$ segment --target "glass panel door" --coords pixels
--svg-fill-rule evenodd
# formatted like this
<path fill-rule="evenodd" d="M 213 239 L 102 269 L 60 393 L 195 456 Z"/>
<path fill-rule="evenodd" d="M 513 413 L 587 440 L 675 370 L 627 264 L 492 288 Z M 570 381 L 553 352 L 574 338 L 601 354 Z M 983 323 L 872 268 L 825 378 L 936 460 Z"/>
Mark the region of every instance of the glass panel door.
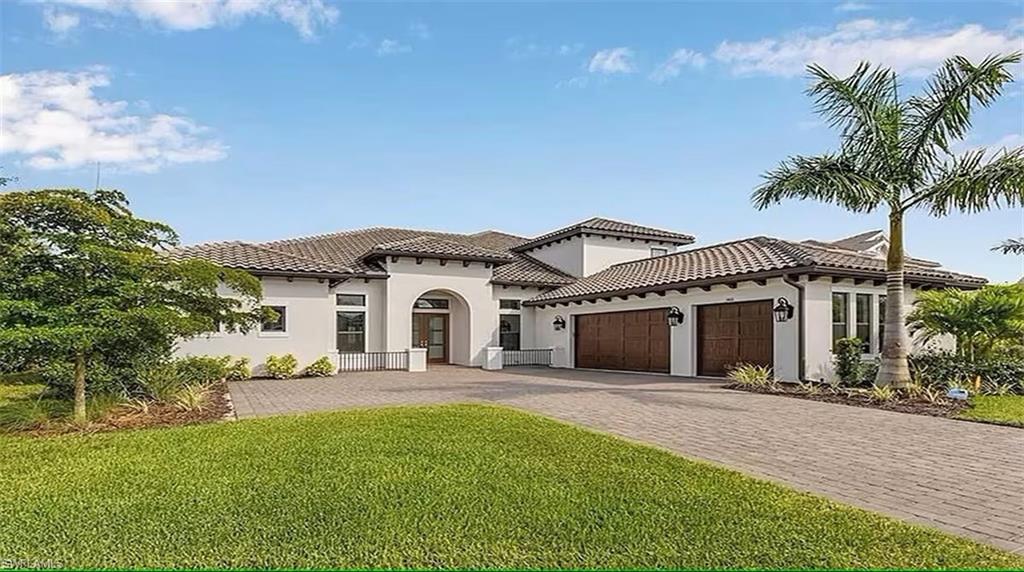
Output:
<path fill-rule="evenodd" d="M 428 315 L 428 330 L 429 334 L 427 348 L 427 353 L 428 361 L 435 362 L 447 362 L 447 353 L 446 349 L 447 335 L 447 316 L 443 315 Z"/>

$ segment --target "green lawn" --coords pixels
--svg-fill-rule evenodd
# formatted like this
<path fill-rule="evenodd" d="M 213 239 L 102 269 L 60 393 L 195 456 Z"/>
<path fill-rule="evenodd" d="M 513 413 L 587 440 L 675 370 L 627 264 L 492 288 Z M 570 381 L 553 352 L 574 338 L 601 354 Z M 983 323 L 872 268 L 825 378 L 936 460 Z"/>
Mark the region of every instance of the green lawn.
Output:
<path fill-rule="evenodd" d="M 131 432 L 49 438 L 0 437 L 0 557 L 51 562 L 77 567 L 528 567 L 937 568 L 1024 567 L 1024 559 L 985 546 L 848 507 L 654 449 L 508 409 L 487 406 L 461 405 L 365 410 Z"/>
<path fill-rule="evenodd" d="M 978 395 L 971 398 L 971 407 L 960 413 L 959 417 L 967 419 L 987 421 L 1020 426 L 1024 426 L 1024 396 L 1019 395 L 987 396 Z"/>

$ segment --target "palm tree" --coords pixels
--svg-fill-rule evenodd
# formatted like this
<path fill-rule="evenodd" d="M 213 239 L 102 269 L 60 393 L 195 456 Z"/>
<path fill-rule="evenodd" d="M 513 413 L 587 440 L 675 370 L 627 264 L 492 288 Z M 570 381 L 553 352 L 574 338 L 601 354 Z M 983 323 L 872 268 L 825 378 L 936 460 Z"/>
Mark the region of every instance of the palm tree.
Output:
<path fill-rule="evenodd" d="M 1024 254 L 1024 238 L 1017 239 L 1007 239 L 992 249 L 992 250 L 1001 252 L 1004 254 Z"/>
<path fill-rule="evenodd" d="M 898 76 L 889 69 L 863 63 L 847 78 L 836 77 L 816 64 L 807 67 L 813 82 L 807 93 L 815 99 L 816 111 L 841 132 L 841 150 L 820 156 L 794 156 L 764 175 L 765 181 L 752 193 L 753 204 L 760 210 L 789 198 L 817 200 L 863 214 L 884 208 L 888 211 L 890 244 L 887 257 L 887 297 L 882 357 L 876 383 L 900 388 L 909 385 L 908 336 L 905 322 L 903 220 L 909 209 L 923 208 L 940 217 L 952 211 L 971 212 L 1024 203 L 1024 148 L 1006 149 L 994 156 L 981 149 L 954 155 L 950 147 L 969 131 L 973 109 L 990 105 L 1012 79 L 1010 67 L 1021 60 L 1021 53 L 990 57 L 976 65 L 961 56 L 949 58 L 929 80 L 922 94 L 900 100 Z"/>

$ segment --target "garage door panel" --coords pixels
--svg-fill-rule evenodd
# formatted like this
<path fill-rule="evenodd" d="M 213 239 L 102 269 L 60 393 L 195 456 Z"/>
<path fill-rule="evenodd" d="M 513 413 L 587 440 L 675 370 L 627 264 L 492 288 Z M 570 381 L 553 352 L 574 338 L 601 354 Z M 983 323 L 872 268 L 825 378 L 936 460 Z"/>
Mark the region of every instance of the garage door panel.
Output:
<path fill-rule="evenodd" d="M 729 369 L 739 363 L 748 363 L 771 367 L 773 363 L 773 326 L 771 308 L 771 301 L 754 301 L 702 306 L 698 308 L 697 340 L 698 348 L 698 375 L 725 375 Z"/>
<path fill-rule="evenodd" d="M 582 315 L 576 317 L 576 367 L 634 371 L 669 372 L 670 357 L 669 330 L 667 323 L 667 309 L 646 310 Z"/>

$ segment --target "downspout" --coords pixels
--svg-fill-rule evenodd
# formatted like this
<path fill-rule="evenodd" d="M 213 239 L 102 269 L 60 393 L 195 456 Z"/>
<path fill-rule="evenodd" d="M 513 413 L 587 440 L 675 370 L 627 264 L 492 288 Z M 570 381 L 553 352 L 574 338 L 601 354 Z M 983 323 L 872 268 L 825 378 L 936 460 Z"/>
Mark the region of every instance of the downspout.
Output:
<path fill-rule="evenodd" d="M 798 326 L 798 378 L 801 382 L 805 381 L 805 334 L 806 324 L 805 301 L 805 286 L 792 279 L 787 275 L 782 275 L 782 281 L 797 290 Z"/>

